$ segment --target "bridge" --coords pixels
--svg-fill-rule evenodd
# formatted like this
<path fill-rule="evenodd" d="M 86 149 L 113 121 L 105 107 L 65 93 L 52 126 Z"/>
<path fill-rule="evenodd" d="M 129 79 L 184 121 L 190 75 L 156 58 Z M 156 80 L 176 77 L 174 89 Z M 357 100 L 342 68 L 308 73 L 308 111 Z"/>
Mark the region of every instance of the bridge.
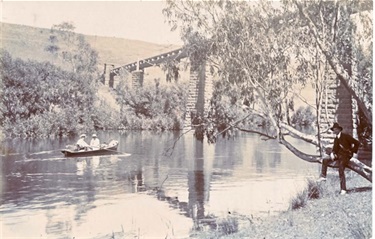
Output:
<path fill-rule="evenodd" d="M 148 67 L 157 66 L 164 62 L 168 60 L 174 60 L 178 61 L 183 58 L 186 58 L 187 56 L 186 52 L 181 48 L 175 50 L 160 54 L 160 55 L 155 56 L 144 59 L 134 62 L 128 64 L 120 67 L 115 68 L 111 70 L 111 74 L 116 75 L 118 75 L 121 69 L 124 69 L 130 72 L 137 71 L 141 70 Z"/>
<path fill-rule="evenodd" d="M 328 83 L 324 92 L 325 96 L 322 103 L 322 109 L 320 113 L 321 120 L 321 127 L 320 131 L 323 139 L 333 141 L 333 134 L 328 130 L 333 122 L 337 122 L 344 127 L 345 131 L 358 138 L 357 132 L 358 122 L 358 110 L 355 101 L 347 90 L 340 82 L 337 78 L 332 78 Z M 191 119 L 197 115 L 206 116 L 210 99 L 212 95 L 212 75 L 205 63 L 197 67 L 191 67 L 189 79 L 187 109 L 185 121 L 185 127 L 191 127 Z M 107 72 L 106 80 L 108 80 L 110 87 L 113 87 L 114 77 L 119 75 L 122 69 L 132 74 L 132 83 L 133 87 L 142 87 L 144 76 L 144 69 L 148 67 L 157 66 L 169 60 L 178 60 L 189 57 L 183 48 L 178 49 L 130 63 L 120 67 L 114 68 Z M 372 158 L 372 152 L 363 152 L 364 155 L 358 155 L 362 158 Z"/>
<path fill-rule="evenodd" d="M 191 125 L 191 119 L 197 115 L 204 116 L 207 112 L 207 111 L 212 93 L 212 76 L 205 64 L 195 67 L 191 67 L 189 74 L 189 91 L 187 105 L 187 109 L 185 121 L 185 126 L 188 127 Z M 114 65 L 105 65 L 105 83 L 108 82 L 109 87 L 113 88 L 115 79 L 115 77 L 119 76 L 123 70 L 131 73 L 132 77 L 132 87 L 142 87 L 144 79 L 144 69 L 150 67 L 159 66 L 163 63 L 172 60 L 179 61 L 184 58 L 189 57 L 183 47 L 175 50 L 171 51 L 147 58 L 118 67 L 115 68 Z M 108 70 L 108 66 L 112 66 L 112 69 Z"/>

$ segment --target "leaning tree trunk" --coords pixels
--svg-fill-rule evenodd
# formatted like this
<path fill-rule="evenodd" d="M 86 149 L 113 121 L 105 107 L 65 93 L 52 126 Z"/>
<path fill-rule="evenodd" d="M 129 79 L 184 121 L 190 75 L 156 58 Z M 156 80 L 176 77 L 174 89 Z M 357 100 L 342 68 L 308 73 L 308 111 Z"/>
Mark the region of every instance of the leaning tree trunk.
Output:
<path fill-rule="evenodd" d="M 319 32 L 317 28 L 301 4 L 294 0 L 294 4 L 296 5 L 299 10 L 301 17 L 307 20 L 308 26 L 314 37 L 321 51 L 326 58 L 330 66 L 338 77 L 338 78 L 343 85 L 357 102 L 358 106 L 363 112 L 364 115 L 368 122 L 372 122 L 372 114 L 367 108 L 365 104 L 358 96 L 353 89 L 349 86 L 348 82 L 349 82 L 351 78 L 335 55 L 329 50 L 330 48 L 323 44 L 323 43 L 319 36 Z"/>
<path fill-rule="evenodd" d="M 325 157 L 329 157 L 329 155 L 325 154 L 323 156 L 309 155 L 304 153 L 300 151 L 282 137 L 279 138 L 280 143 L 287 147 L 290 151 L 298 157 L 306 161 L 314 163 L 321 163 L 322 161 Z M 347 167 L 360 175 L 369 181 L 372 182 L 372 168 L 369 167 L 355 158 L 352 158 L 349 163 Z M 338 168 L 338 163 L 335 161 L 327 165 L 330 167 Z"/>

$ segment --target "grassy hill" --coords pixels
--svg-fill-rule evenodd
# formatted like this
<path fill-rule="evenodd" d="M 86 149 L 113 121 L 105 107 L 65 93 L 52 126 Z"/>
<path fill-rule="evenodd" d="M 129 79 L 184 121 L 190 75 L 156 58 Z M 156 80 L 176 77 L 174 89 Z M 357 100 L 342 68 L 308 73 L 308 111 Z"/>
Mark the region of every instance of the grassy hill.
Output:
<path fill-rule="evenodd" d="M 87 41 L 99 54 L 99 70 L 103 69 L 105 63 L 113 64 L 117 67 L 143 58 L 153 56 L 179 48 L 182 46 L 170 45 L 161 45 L 142 41 L 111 37 L 84 35 Z M 0 37 L 1 47 L 9 52 L 13 57 L 17 57 L 25 60 L 48 61 L 60 64 L 52 55 L 44 50 L 47 45 L 50 34 L 50 29 L 42 28 L 38 28 L 22 25 L 4 23 L 0 22 L 0 29 L 1 33 Z"/>

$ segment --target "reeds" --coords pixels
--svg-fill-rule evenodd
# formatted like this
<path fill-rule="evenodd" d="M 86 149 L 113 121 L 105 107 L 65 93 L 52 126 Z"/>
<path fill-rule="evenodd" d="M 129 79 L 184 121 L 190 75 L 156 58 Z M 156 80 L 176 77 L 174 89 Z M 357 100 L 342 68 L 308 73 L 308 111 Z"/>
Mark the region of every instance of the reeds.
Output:
<path fill-rule="evenodd" d="M 294 210 L 297 209 L 304 207 L 307 203 L 308 200 L 321 198 L 324 193 L 324 189 L 323 189 L 322 185 L 311 179 L 307 179 L 307 187 L 302 191 L 298 193 L 295 197 L 291 199 L 290 205 L 290 209 Z"/>

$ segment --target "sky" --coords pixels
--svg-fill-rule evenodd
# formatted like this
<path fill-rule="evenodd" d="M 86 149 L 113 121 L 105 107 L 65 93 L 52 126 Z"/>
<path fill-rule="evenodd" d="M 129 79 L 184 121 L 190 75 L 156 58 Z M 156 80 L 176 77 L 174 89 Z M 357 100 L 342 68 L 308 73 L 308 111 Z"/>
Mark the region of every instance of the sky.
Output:
<path fill-rule="evenodd" d="M 165 2 L 161 1 L 141 1 L 137 0 L 131 1 L 127 0 L 117 1 L 82 1 L 78 2 L 72 1 L 14 1 L 4 0 L 0 2 L 1 6 L 2 22 L 26 25 L 35 27 L 50 28 L 55 24 L 59 24 L 63 22 L 71 22 L 76 26 L 75 32 L 91 35 L 114 37 L 138 40 L 162 44 L 174 44 L 183 45 L 178 32 L 170 32 L 170 26 L 164 21 L 166 20 L 161 11 L 165 6 Z"/>

